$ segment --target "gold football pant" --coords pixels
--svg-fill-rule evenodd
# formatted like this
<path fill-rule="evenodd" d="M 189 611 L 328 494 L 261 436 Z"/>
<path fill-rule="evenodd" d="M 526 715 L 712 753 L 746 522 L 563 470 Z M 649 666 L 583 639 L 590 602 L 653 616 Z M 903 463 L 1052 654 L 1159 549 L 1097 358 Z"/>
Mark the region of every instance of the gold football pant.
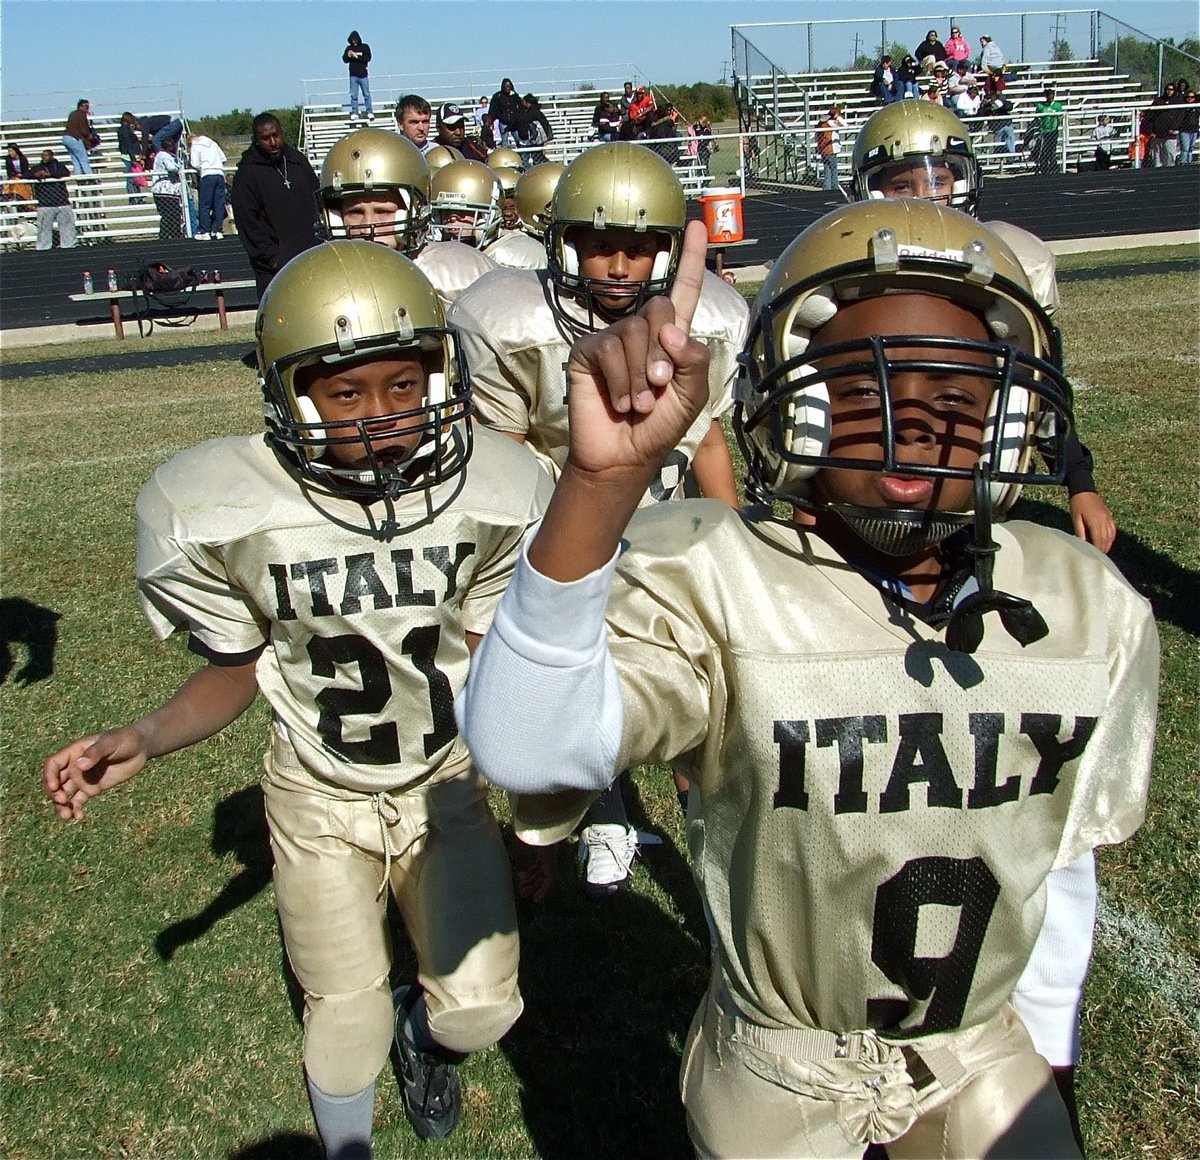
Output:
<path fill-rule="evenodd" d="M 491 1045 L 512 1026 L 523 1008 L 517 984 L 518 937 L 509 863 L 480 778 L 463 750 L 422 786 L 383 794 L 360 793 L 320 780 L 300 767 L 288 742 L 278 735 L 265 759 L 264 793 L 274 859 L 274 890 L 288 959 L 305 995 L 304 1062 L 308 1077 L 324 1092 L 335 1097 L 359 1092 L 372 1082 L 388 1058 L 395 1019 L 389 981 L 391 957 L 387 918 L 387 888 L 395 898 L 418 961 L 418 980 L 425 989 L 430 1033 L 445 1048 L 466 1053 Z"/>
<path fill-rule="evenodd" d="M 738 1018 L 716 982 L 695 1016 L 683 1055 L 681 1086 L 691 1138 L 698 1157 L 824 1157 L 860 1160 L 866 1143 L 886 1143 L 890 1160 L 970 1157 L 1079 1158 L 1067 1115 L 1047 1064 L 1036 1052 L 1022 1023 L 1010 1005 L 981 1026 L 900 1046 L 864 1032 L 841 1036 L 822 1031 L 781 1031 L 757 1027 Z"/>

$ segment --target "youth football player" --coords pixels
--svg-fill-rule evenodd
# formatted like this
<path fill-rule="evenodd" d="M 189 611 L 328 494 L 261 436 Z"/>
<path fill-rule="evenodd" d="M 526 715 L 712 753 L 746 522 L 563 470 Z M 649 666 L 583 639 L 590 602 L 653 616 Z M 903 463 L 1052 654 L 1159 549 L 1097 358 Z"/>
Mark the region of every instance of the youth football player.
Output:
<path fill-rule="evenodd" d="M 572 343 L 578 336 L 633 313 L 652 296 L 668 291 L 674 280 L 686 216 L 685 194 L 672 168 L 654 152 L 634 143 L 622 142 L 592 146 L 563 170 L 549 202 L 544 235 L 547 259 L 546 270 L 498 270 L 477 281 L 455 304 L 451 317 L 462 338 L 472 372 L 479 421 L 529 446 L 556 479 L 569 449 L 568 404 L 564 373 Z M 641 502 L 650 503 L 681 496 L 688 487 L 735 507 L 738 501 L 731 459 L 719 418 L 732 407 L 731 386 L 749 314 L 745 299 L 713 274 L 705 273 L 692 332 L 710 351 L 707 400 L 646 489 Z M 624 887 L 637 849 L 637 833 L 628 821 L 618 783 L 593 809 L 579 839 L 587 893 L 602 898 Z M 550 862 L 533 858 L 528 891 L 535 898 L 547 893 Z M 686 793 L 686 782 L 680 774 L 679 790 Z"/>
<path fill-rule="evenodd" d="M 305 252 L 276 275 L 258 310 L 256 342 L 267 416 L 267 435 L 224 437 L 185 451 L 158 470 L 138 497 L 138 587 L 155 634 L 184 633 L 203 664 L 166 703 L 128 725 L 78 739 L 45 760 L 44 785 L 62 818 L 79 818 L 91 798 L 135 776 L 150 759 L 201 741 L 233 722 L 262 691 L 274 715 L 262 782 L 274 861 L 274 888 L 288 960 L 304 992 L 304 1068 L 317 1129 L 329 1158 L 369 1157 L 377 1074 L 394 1050 L 400 1068 L 404 1109 L 418 1136 L 443 1137 L 462 1114 L 457 1064 L 502 1036 L 520 1014 L 517 929 L 509 864 L 484 789 L 455 726 L 451 703 L 513 566 L 523 533 L 542 511 L 549 486 L 537 464 L 508 440 L 470 424 L 469 380 L 460 349 L 428 280 L 407 258 L 362 241 L 334 241 Z M 418 983 L 391 993 L 387 896 L 391 891 L 418 959 Z"/>
<path fill-rule="evenodd" d="M 856 139 L 852 157 L 852 188 L 855 199 L 914 197 L 938 201 L 977 216 L 983 183 L 982 173 L 967 126 L 950 109 L 929 102 L 898 101 L 877 111 L 864 123 Z M 1068 441 L 1066 472 L 1070 510 L 1076 534 L 1108 553 L 1114 542 L 1118 526 L 1095 485 L 1093 456 L 1073 432 Z M 1055 255 L 1037 236 L 1012 224 L 995 220 L 984 223 L 1016 253 L 1040 303 L 1052 318 L 1059 306 Z"/>
<path fill-rule="evenodd" d="M 861 1157 L 863 1145 L 885 1143 L 890 1157 L 1079 1156 L 1061 1092 L 1009 1000 L 1027 965 L 1051 952 L 1038 938 L 1061 877 L 1099 845 L 1126 839 L 1143 820 L 1157 703 L 1157 635 L 1148 605 L 1092 545 L 1039 525 L 1000 522 L 1023 483 L 1047 479 L 1030 458 L 1035 435 L 1066 433 L 1072 404 L 1052 328 L 1012 251 L 966 215 L 920 200 L 879 200 L 838 209 L 807 228 L 777 260 L 756 301 L 733 421 L 761 507 L 741 512 L 698 501 L 637 510 L 643 490 L 706 399 L 707 349 L 688 334 L 702 267 L 703 230 L 692 233 L 670 296 L 576 344 L 569 359 L 570 447 L 548 511 L 519 564 L 457 708 L 469 746 L 486 775 L 517 795 L 518 824 L 563 833 L 617 768 L 688 754 L 694 777 L 688 843 L 715 940 L 710 988 L 685 1043 L 681 1082 L 690 1135 L 700 1156 Z"/>

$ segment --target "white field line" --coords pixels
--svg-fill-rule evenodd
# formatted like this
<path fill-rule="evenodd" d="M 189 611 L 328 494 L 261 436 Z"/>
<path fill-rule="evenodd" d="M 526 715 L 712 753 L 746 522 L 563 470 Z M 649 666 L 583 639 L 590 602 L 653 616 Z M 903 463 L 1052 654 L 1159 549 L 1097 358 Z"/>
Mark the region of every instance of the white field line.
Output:
<path fill-rule="evenodd" d="M 162 447 L 120 455 L 108 456 L 85 459 L 44 461 L 13 466 L 0 466 L 0 474 L 5 476 L 28 474 L 46 470 L 75 469 L 85 469 L 113 464 L 151 459 L 165 460 L 184 450 L 187 444 Z"/>
<path fill-rule="evenodd" d="M 204 395 L 192 395 L 177 398 L 133 399 L 101 404 L 88 403 L 88 413 L 137 409 L 161 408 L 165 406 L 196 405 L 225 400 L 243 400 L 247 398 L 247 392 L 243 390 Z M 0 411 L 0 417 L 7 419 L 63 415 L 79 415 L 81 406 L 76 404 L 59 407 L 39 407 L 20 410 L 4 408 Z M 260 397 L 255 393 L 254 400 Z M 8 389 L 13 389 L 10 383 Z"/>
<path fill-rule="evenodd" d="M 1174 945 L 1169 935 L 1150 919 L 1137 911 L 1128 910 L 1101 888 L 1099 892 L 1096 923 L 1096 939 L 1113 955 L 1117 969 L 1140 988 L 1154 994 L 1179 1021 L 1196 1045 L 1200 1045 L 1200 967 L 1187 952 Z"/>

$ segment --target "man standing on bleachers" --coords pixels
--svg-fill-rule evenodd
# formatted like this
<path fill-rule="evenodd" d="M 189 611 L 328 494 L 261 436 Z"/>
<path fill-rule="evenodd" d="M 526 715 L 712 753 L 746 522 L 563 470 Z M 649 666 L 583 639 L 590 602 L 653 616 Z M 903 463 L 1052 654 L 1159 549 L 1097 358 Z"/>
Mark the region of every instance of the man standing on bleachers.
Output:
<path fill-rule="evenodd" d="M 237 167 L 232 188 L 232 203 L 237 230 L 255 273 L 258 294 L 260 298 L 276 272 L 292 258 L 318 243 L 317 198 L 320 183 L 307 158 L 284 140 L 280 122 L 273 113 L 261 113 L 252 122 L 253 143 L 244 153 Z"/>
<path fill-rule="evenodd" d="M 48 250 L 52 248 L 54 226 L 58 227 L 60 248 L 73 248 L 76 243 L 75 214 L 70 202 L 65 179 L 70 176 L 70 172 L 64 164 L 56 158 L 51 149 L 44 149 L 41 155 L 41 162 L 32 170 L 32 176 L 35 180 L 34 195 L 38 206 L 36 250 Z"/>

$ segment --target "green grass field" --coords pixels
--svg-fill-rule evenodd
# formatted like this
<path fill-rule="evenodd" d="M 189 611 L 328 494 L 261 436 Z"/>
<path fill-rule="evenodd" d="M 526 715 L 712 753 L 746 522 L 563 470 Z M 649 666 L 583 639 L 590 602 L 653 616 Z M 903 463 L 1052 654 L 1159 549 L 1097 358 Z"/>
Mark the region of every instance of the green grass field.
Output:
<path fill-rule="evenodd" d="M 3 681 L 3 1155 L 10 1157 L 318 1157 L 299 1063 L 301 1033 L 282 961 L 257 782 L 267 714 L 259 704 L 217 739 L 157 762 L 132 784 L 93 803 L 82 824 L 60 823 L 40 790 L 41 758 L 78 734 L 129 719 L 166 696 L 195 664 L 179 643 L 155 644 L 135 602 L 133 496 L 154 467 L 179 449 L 215 435 L 259 430 L 262 415 L 253 373 L 233 358 L 180 368 L 22 378 L 10 358 L 3 394 L 3 629 L 8 651 Z M 1164 650 L 1159 742 L 1147 824 L 1131 842 L 1101 854 L 1102 906 L 1085 1014 L 1079 1101 L 1090 1155 L 1181 1160 L 1200 1149 L 1200 948 L 1197 937 L 1197 631 L 1200 621 L 1196 550 L 1198 336 L 1195 274 L 1173 273 L 1064 284 L 1061 316 L 1083 438 L 1095 450 L 1102 487 L 1122 529 L 1113 558 L 1156 606 Z M 404 1121 L 395 1084 L 386 1072 L 377 1086 L 377 1156 L 688 1156 L 676 1088 L 678 1050 L 706 977 L 707 935 L 686 864 L 673 789 L 663 771 L 645 770 L 636 779 L 635 821 L 667 839 L 636 863 L 633 890 L 608 908 L 582 902 L 567 851 L 556 896 L 522 915 L 524 1018 L 500 1046 L 472 1058 L 463 1070 L 467 1118 L 449 1142 L 421 1144 Z M 136 341 L 19 352 L 22 362 L 139 349 Z M 1023 515 L 1065 525 L 1062 498 L 1046 492 L 1023 499 Z M 396 973 L 411 969 L 401 946 Z"/>

